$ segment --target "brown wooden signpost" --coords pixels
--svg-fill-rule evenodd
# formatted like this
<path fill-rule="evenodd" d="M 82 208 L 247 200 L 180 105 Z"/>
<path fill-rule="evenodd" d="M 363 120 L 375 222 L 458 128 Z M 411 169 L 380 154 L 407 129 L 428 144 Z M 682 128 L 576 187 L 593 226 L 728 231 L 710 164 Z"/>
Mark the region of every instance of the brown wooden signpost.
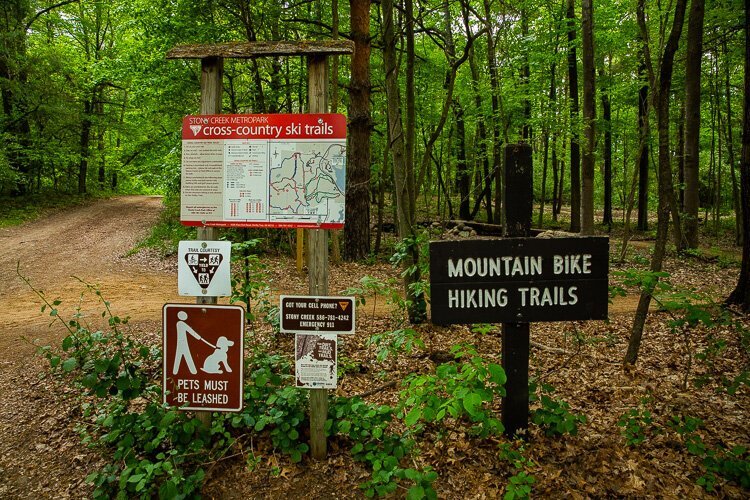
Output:
<path fill-rule="evenodd" d="M 345 55 L 353 53 L 353 41 L 333 41 L 269 42 L 234 42 L 203 45 L 183 45 L 174 48 L 167 53 L 167 59 L 201 59 L 201 115 L 216 115 L 221 114 L 223 58 L 249 59 L 263 57 L 290 56 L 303 56 L 307 58 L 308 72 L 308 113 L 328 113 L 328 70 L 327 57 L 333 55 Z M 326 229 L 307 229 L 309 294 L 324 297 L 328 291 L 328 254 L 327 233 Z M 311 455 L 316 459 L 326 458 L 327 446 L 324 429 L 328 410 L 328 395 L 326 389 L 312 389 L 310 395 Z M 198 240 L 218 240 L 218 229 L 207 225 L 198 228 Z M 196 300 L 201 304 L 216 303 L 216 297 L 200 297 Z M 210 413 L 198 416 L 206 422 L 210 423 Z M 240 227 L 253 227 L 252 223 Z"/>
<path fill-rule="evenodd" d="M 443 241 L 430 243 L 431 308 L 433 324 L 502 323 L 502 364 L 507 375 L 506 394 L 502 402 L 502 421 L 507 435 L 511 436 L 528 427 L 529 401 L 528 389 L 529 339 L 529 323 L 537 321 L 566 321 L 607 318 L 608 298 L 608 237 L 529 238 L 532 213 L 532 151 L 528 144 L 506 146 L 505 198 L 506 202 L 505 238 L 497 240 Z"/>

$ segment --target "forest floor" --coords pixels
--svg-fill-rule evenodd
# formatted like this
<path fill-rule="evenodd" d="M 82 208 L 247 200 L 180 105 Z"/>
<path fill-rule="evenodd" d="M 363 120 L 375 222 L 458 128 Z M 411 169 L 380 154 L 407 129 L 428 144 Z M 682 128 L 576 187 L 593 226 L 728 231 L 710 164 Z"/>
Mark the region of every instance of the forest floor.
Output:
<path fill-rule="evenodd" d="M 668 312 L 652 311 L 647 322 L 640 357 L 634 369 L 624 370 L 622 363 L 637 297 L 633 292 L 610 305 L 610 321 L 532 324 L 531 374 L 538 382 L 555 386 L 554 397 L 567 402 L 572 412 L 587 416 L 576 435 L 548 436 L 536 425 L 530 426 L 523 453 L 528 460 L 526 471 L 534 476 L 533 497 L 640 497 L 693 498 L 714 495 L 746 499 L 749 491 L 719 477 L 712 495 L 695 483 L 705 472 L 700 458 L 687 452 L 685 438 L 667 425 L 671 417 L 698 417 L 705 424 L 696 432 L 709 448 L 718 450 L 739 445 L 749 447 L 750 392 L 746 383 L 729 395 L 725 383 L 749 368 L 747 328 L 724 327 L 671 331 Z M 177 296 L 176 263 L 147 251 L 125 256 L 159 219 L 160 198 L 128 195 L 55 212 L 21 226 L 0 229 L 0 289 L 6 306 L 0 309 L 0 498 L 78 498 L 92 494 L 84 478 L 106 462 L 98 453 L 81 444 L 75 427 L 84 422 L 75 394 L 46 373 L 47 361 L 36 354 L 38 346 L 57 344 L 65 333 L 40 309 L 41 301 L 18 276 L 19 272 L 50 299 L 61 298 L 61 314 L 72 314 L 85 287 L 80 281 L 97 284 L 117 315 L 130 317 L 129 329 L 146 342 L 158 343 L 161 335 L 161 308 L 165 302 L 189 302 Z M 203 493 L 206 498 L 347 498 L 361 496 L 359 486 L 371 473 L 352 459 L 343 442 L 331 440 L 328 461 L 314 462 L 307 457 L 297 464 L 259 439 L 247 441 L 232 457 L 210 465 Z M 356 336 L 348 337 L 338 356 L 352 367 L 339 381 L 338 396 L 368 393 L 367 402 L 396 405 L 401 387 L 383 382 L 403 380 L 410 373 L 435 373 L 435 353 L 445 353 L 455 344 L 468 341 L 487 361 L 500 362 L 500 336 L 496 329 L 480 334 L 467 327 L 419 326 L 426 349 L 377 362 L 374 347 L 365 343 L 371 335 L 399 327 L 402 315 L 382 299 L 371 298 L 358 311 Z M 419 440 L 415 465 L 432 467 L 440 474 L 434 486 L 440 498 L 493 498 L 502 496 L 514 468 L 497 453 L 503 438 L 477 438 L 459 421 L 449 420 L 440 429 L 428 427 Z M 665 264 L 674 284 L 698 290 L 720 301 L 735 285 L 739 268 L 725 259 L 671 258 Z M 338 295 L 368 274 L 386 280 L 399 275 L 388 263 L 331 265 L 329 293 Z M 296 274 L 291 256 L 263 257 L 272 293 L 306 294 L 306 277 Z M 290 356 L 293 348 L 292 336 L 274 336 L 267 325 L 255 324 L 250 342 Z M 638 410 L 645 442 L 628 447 L 617 420 L 630 410 Z M 611 272 L 645 265 L 649 245 L 637 242 L 626 264 L 612 264 Z M 95 323 L 100 306 L 91 297 L 80 303 L 81 311 Z M 261 457 L 252 469 L 247 458 L 254 453 Z M 707 353 L 706 361 L 695 358 L 701 352 Z M 645 423 L 646 411 L 654 423 Z M 693 383 L 698 376 L 706 383 Z"/>

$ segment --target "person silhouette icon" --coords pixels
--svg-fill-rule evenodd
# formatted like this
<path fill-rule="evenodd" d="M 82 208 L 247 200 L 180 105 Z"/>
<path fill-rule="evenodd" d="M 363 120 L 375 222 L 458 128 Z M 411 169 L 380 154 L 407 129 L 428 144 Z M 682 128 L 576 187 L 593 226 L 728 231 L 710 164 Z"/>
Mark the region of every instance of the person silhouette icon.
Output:
<path fill-rule="evenodd" d="M 188 341 L 188 334 L 194 338 L 199 340 L 203 340 L 201 336 L 191 327 L 186 322 L 188 316 L 185 311 L 179 311 L 177 315 L 179 320 L 176 325 L 177 335 L 176 349 L 172 372 L 175 376 L 178 372 L 181 364 L 184 359 L 191 374 L 196 374 L 197 370 L 193 360 Z"/>

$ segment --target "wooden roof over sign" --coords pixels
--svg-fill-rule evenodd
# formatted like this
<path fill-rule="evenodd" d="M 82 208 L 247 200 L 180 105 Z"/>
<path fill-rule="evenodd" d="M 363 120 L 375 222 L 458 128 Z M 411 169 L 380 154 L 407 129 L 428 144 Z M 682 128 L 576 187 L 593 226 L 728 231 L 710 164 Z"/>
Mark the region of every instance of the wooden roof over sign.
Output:
<path fill-rule="evenodd" d="M 232 42 L 209 44 L 193 44 L 176 46 L 167 52 L 166 59 L 201 59 L 211 57 L 236 58 L 243 58 L 247 59 L 260 57 L 279 56 L 332 55 L 343 55 L 352 54 L 354 50 L 354 42 L 347 40 L 329 40 L 327 41 L 300 41 L 294 42 L 286 41 Z"/>

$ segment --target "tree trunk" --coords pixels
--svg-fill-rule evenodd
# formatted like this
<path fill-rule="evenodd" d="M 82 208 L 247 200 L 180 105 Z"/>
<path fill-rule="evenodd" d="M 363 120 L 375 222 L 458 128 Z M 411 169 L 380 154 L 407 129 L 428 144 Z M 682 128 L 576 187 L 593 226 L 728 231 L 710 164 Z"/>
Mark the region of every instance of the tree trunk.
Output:
<path fill-rule="evenodd" d="M 408 312 L 410 323 L 422 323 L 426 318 L 426 306 L 423 292 L 414 286 L 419 283 L 421 277 L 419 265 L 419 250 L 416 246 L 416 235 L 414 226 L 415 212 L 414 202 L 415 196 L 413 192 L 415 186 L 413 169 L 409 169 L 406 163 L 404 137 L 401 116 L 401 108 L 396 60 L 396 50 L 392 0 L 382 0 L 381 7 L 383 14 L 383 58 L 384 64 L 390 148 L 392 153 L 394 177 L 394 185 L 399 236 L 412 242 L 408 245 L 409 269 L 403 274 L 405 291 L 410 304 Z"/>
<path fill-rule="evenodd" d="M 677 152 L 676 156 L 677 164 L 679 189 L 678 187 L 679 205 L 684 213 L 685 209 L 685 136 L 685 104 L 683 102 L 680 108 L 680 117 L 678 122 L 677 137 Z"/>
<path fill-rule="evenodd" d="M 481 163 L 482 169 L 483 183 L 479 186 L 484 186 L 482 196 L 485 201 L 485 205 L 488 223 L 492 223 L 493 219 L 492 208 L 492 178 L 489 167 L 489 160 L 487 148 L 487 133 L 485 125 L 486 119 L 483 115 L 483 105 L 479 82 L 480 77 L 479 72 L 474 56 L 474 50 L 472 49 L 469 54 L 469 60 L 472 78 L 472 85 L 477 113 L 480 118 L 477 123 L 477 157 Z"/>
<path fill-rule="evenodd" d="M 580 153 L 578 129 L 578 111 L 579 107 L 578 94 L 578 77 L 575 41 L 576 37 L 575 18 L 575 0 L 568 0 L 566 14 L 568 29 L 568 76 L 569 82 L 570 116 L 571 120 L 570 127 L 571 132 L 570 147 L 570 195 L 571 215 L 570 232 L 581 232 L 581 191 L 580 168 Z"/>
<path fill-rule="evenodd" d="M 592 0 L 582 0 L 582 31 L 583 87 L 583 112 L 585 145 L 582 166 L 582 178 L 583 184 L 582 189 L 581 233 L 585 235 L 592 235 L 594 231 L 594 173 L 595 151 L 595 76 L 593 26 L 593 13 Z"/>
<path fill-rule="evenodd" d="M 405 159 L 407 192 L 410 198 L 409 204 L 413 208 L 412 217 L 415 216 L 417 191 L 415 183 L 415 165 L 416 109 L 415 86 L 415 34 L 414 0 L 404 0 L 404 29 L 406 50 L 405 87 L 406 113 L 404 123 L 405 127 L 404 134 Z"/>
<path fill-rule="evenodd" d="M 386 181 L 388 174 L 389 154 L 390 150 L 387 146 L 383 151 L 383 159 L 382 166 L 379 173 L 378 180 L 377 214 L 377 222 L 374 252 L 376 255 L 380 253 L 383 229 L 384 210 L 384 206 L 386 186 Z M 388 143 L 391 143 L 388 134 L 387 134 Z M 386 132 L 388 132 L 388 127 L 386 127 Z"/>
<path fill-rule="evenodd" d="M 603 175 L 604 189 L 604 209 L 602 222 L 610 232 L 613 222 L 612 195 L 612 132 L 610 92 L 610 83 L 611 78 L 605 78 L 604 69 L 600 74 L 602 81 L 608 82 L 606 86 L 602 85 L 602 92 L 601 97 L 604 134 L 604 148 L 603 153 L 604 171 Z M 623 173 L 623 179 L 628 177 Z"/>
<path fill-rule="evenodd" d="M 704 9 L 704 0 L 691 0 L 687 37 L 687 50 L 685 72 L 685 153 L 684 158 L 685 186 L 684 209 L 684 231 L 686 248 L 697 248 L 698 244 L 699 177 L 699 149 L 701 93 L 700 87 Z"/>
<path fill-rule="evenodd" d="M 638 166 L 638 200 L 637 229 L 641 231 L 648 231 L 648 224 L 649 178 L 650 173 L 649 164 L 649 144 L 650 140 L 649 123 L 649 84 L 645 83 L 639 88 L 638 106 L 639 147 Z M 645 54 L 642 50 L 640 51 L 641 61 L 639 68 L 639 76 L 644 79 L 646 70 Z"/>
<path fill-rule="evenodd" d="M 669 126 L 669 102 L 674 60 L 674 55 L 677 50 L 683 24 L 687 0 L 677 0 L 671 31 L 663 52 L 659 72 L 658 87 L 654 85 L 656 81 L 655 72 L 649 63 L 650 80 L 654 89 L 655 106 L 657 114 L 659 153 L 658 158 L 658 190 L 657 235 L 650 267 L 651 272 L 661 271 L 665 255 L 669 226 L 669 219 L 674 196 L 670 159 Z M 624 360 L 625 364 L 635 364 L 637 360 L 646 318 L 654 289 L 658 280 L 654 279 L 649 286 L 645 286 L 640 296 L 630 336 L 626 355 Z M 643 37 L 646 61 L 650 62 L 644 0 L 638 0 L 637 14 L 639 26 Z"/>
<path fill-rule="evenodd" d="M 344 258 L 351 261 L 365 258 L 370 252 L 370 199 L 369 195 L 371 152 L 370 140 L 372 125 L 370 94 L 370 0 L 350 0 L 351 20 L 351 37 L 355 44 L 355 50 L 351 60 L 351 79 L 349 87 L 349 141 L 347 166 L 346 223 L 344 230 Z"/>
<path fill-rule="evenodd" d="M 743 106 L 744 110 L 743 119 L 742 146 L 740 162 L 740 180 L 742 205 L 745 209 L 742 214 L 742 225 L 744 234 L 741 269 L 737 285 L 726 301 L 729 305 L 738 305 L 743 311 L 750 312 L 750 208 L 750 158 L 750 102 L 747 98 L 750 94 L 750 5 L 745 1 L 745 23 L 744 27 L 745 41 Z"/>
<path fill-rule="evenodd" d="M 78 174 L 78 194 L 85 194 L 87 191 L 87 183 L 86 183 L 88 171 L 89 151 L 90 136 L 92 123 L 91 116 L 93 105 L 92 100 L 87 99 L 84 103 L 84 111 L 81 125 L 80 144 L 79 154 L 80 154 Z"/>
<path fill-rule="evenodd" d="M 735 166 L 734 142 L 732 124 L 732 114 L 730 84 L 729 56 L 726 41 L 722 44 L 725 63 L 725 82 L 726 116 L 726 135 L 727 151 L 732 182 L 733 203 L 735 214 L 736 236 L 736 244 L 741 246 L 743 241 L 742 220 L 744 208 L 740 200 L 740 189 L 738 183 Z"/>
<path fill-rule="evenodd" d="M 492 174 L 495 180 L 494 224 L 503 224 L 503 214 L 502 199 L 503 195 L 502 182 L 503 178 L 502 171 L 503 143 L 500 132 L 500 98 L 499 79 L 497 67 L 494 32 L 492 21 L 493 17 L 489 0 L 483 0 L 484 16 L 486 30 L 487 60 L 490 79 L 491 101 L 492 117 L 490 121 L 492 128 L 493 143 L 492 164 Z"/>
<path fill-rule="evenodd" d="M 470 200 L 471 178 L 466 159 L 465 132 L 464 111 L 458 99 L 454 100 L 454 108 L 456 127 L 457 142 L 456 161 L 456 182 L 459 194 L 459 218 L 463 220 L 469 220 L 471 217 Z"/>
<path fill-rule="evenodd" d="M 522 129 L 522 137 L 525 142 L 530 144 L 532 135 L 531 122 L 530 76 L 529 55 L 528 57 L 529 44 L 522 44 L 523 60 L 523 64 L 521 72 L 521 76 L 524 99 L 524 119 Z M 521 28 L 523 40 L 528 39 L 529 31 L 528 10 L 521 9 L 520 18 L 521 16 Z"/>

